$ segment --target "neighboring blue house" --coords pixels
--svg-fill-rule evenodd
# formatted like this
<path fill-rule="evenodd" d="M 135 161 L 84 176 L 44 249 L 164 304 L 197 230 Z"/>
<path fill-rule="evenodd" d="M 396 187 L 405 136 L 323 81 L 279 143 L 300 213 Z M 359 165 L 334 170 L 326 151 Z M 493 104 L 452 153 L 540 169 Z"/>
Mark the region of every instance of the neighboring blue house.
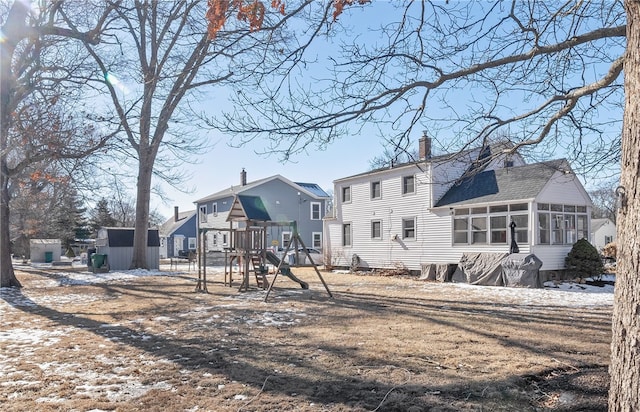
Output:
<path fill-rule="evenodd" d="M 240 184 L 207 196 L 194 202 L 198 213 L 198 228 L 209 228 L 226 229 L 230 228 L 230 224 L 227 220 L 236 195 L 243 195 L 259 197 L 266 211 L 273 221 L 277 222 L 296 221 L 299 235 L 306 246 L 321 249 L 323 244 L 323 220 L 331 197 L 315 183 L 304 183 L 291 181 L 280 175 L 276 175 L 251 182 L 247 182 L 247 174 L 243 168 L 240 177 Z M 293 231 L 293 227 L 274 227 L 267 230 L 267 239 L 269 244 L 275 248 L 284 248 L 289 244 Z M 206 233 L 205 251 L 221 251 L 228 246 L 228 231 L 223 230 L 217 231 L 211 230 Z"/>
<path fill-rule="evenodd" d="M 160 258 L 176 257 L 181 255 L 181 250 L 183 255 L 190 251 L 196 251 L 197 235 L 196 214 L 195 210 L 184 212 L 179 212 L 178 207 L 174 207 L 174 216 L 168 220 L 159 228 L 160 240 Z"/>

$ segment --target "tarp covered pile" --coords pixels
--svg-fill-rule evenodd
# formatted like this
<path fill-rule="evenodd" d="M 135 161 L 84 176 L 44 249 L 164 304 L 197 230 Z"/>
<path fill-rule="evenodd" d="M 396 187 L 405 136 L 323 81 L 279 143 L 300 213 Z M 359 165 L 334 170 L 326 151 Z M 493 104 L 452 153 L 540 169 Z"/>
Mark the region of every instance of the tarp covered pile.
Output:
<path fill-rule="evenodd" d="M 538 288 L 542 286 L 539 274 L 539 270 L 543 263 L 533 254 L 516 253 L 512 254 L 502 253 L 465 253 L 462 256 L 452 277 L 452 282 L 467 283 L 477 285 L 518 287 Z"/>

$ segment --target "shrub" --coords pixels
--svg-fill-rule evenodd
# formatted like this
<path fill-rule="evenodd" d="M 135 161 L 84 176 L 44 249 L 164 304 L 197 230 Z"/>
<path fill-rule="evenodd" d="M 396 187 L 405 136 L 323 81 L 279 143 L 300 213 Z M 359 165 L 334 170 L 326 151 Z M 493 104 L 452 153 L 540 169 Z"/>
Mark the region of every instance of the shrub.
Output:
<path fill-rule="evenodd" d="M 604 257 L 610 258 L 615 260 L 616 258 L 617 260 L 617 246 L 615 242 L 611 242 L 604 246 L 602 253 Z"/>
<path fill-rule="evenodd" d="M 603 263 L 597 250 L 594 246 L 585 239 L 579 239 L 573 246 L 571 250 L 565 259 L 565 265 L 569 274 L 573 276 L 582 278 L 589 277 L 594 277 L 598 278 L 604 271 Z"/>

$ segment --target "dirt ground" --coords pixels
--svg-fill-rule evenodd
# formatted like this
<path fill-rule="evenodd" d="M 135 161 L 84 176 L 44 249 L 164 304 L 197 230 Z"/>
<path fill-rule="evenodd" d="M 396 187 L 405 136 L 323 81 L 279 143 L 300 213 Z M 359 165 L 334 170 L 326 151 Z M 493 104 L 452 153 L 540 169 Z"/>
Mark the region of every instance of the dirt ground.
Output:
<path fill-rule="evenodd" d="M 208 294 L 195 292 L 195 272 L 179 272 L 94 283 L 71 281 L 63 271 L 33 269 L 16 273 L 24 287 L 20 292 L 4 289 L 0 301 L 0 404 L 3 411 L 512 411 L 607 411 L 607 400 L 611 307 L 557 304 L 553 290 L 532 299 L 517 295 L 519 290 L 422 282 L 412 278 L 321 272 L 334 297 L 330 298 L 315 272 L 296 268 L 295 275 L 310 283 L 307 291 L 280 275 L 266 303 L 265 294 L 253 281 L 247 293 L 222 284 L 223 275 L 210 275 Z"/>

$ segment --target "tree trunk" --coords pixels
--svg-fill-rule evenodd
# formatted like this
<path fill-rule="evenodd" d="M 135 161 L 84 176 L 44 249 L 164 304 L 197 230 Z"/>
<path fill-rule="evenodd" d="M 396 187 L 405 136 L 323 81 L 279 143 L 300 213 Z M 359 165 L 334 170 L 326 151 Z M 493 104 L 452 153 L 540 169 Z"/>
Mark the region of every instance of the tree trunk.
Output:
<path fill-rule="evenodd" d="M 625 6 L 627 13 L 627 46 L 624 67 L 625 107 L 623 121 L 622 142 L 621 178 L 619 191 L 622 195 L 622 207 L 618 210 L 617 225 L 618 258 L 615 291 L 615 300 L 613 313 L 610 375 L 609 410 L 613 412 L 637 410 L 640 400 L 640 197 L 640 121 L 637 117 L 640 113 L 640 45 L 640 3 L 636 0 L 625 0 Z"/>
<path fill-rule="evenodd" d="M 12 89 L 14 85 L 11 69 L 11 63 L 15 45 L 6 38 L 4 44 L 0 44 L 0 161 L 0 287 L 21 287 L 20 283 L 15 276 L 11 258 L 9 211 L 9 179 L 7 162 L 8 137 L 10 120 Z M 19 16 L 12 16 L 16 25 L 20 22 Z"/>
<path fill-rule="evenodd" d="M 136 213 L 133 250 L 133 256 L 131 265 L 131 269 L 138 268 L 148 269 L 147 260 L 147 249 L 149 221 L 150 193 L 153 165 L 153 160 L 148 159 L 150 156 L 144 152 L 141 147 L 139 151 L 139 169 L 137 181 Z"/>
<path fill-rule="evenodd" d="M 6 161 L 3 155 L 0 162 L 2 170 L 0 181 L 1 181 L 0 192 L 0 287 L 21 287 L 20 283 L 15 276 L 14 270 L 12 265 L 10 239 L 9 206 L 8 177 L 6 173 Z"/>

